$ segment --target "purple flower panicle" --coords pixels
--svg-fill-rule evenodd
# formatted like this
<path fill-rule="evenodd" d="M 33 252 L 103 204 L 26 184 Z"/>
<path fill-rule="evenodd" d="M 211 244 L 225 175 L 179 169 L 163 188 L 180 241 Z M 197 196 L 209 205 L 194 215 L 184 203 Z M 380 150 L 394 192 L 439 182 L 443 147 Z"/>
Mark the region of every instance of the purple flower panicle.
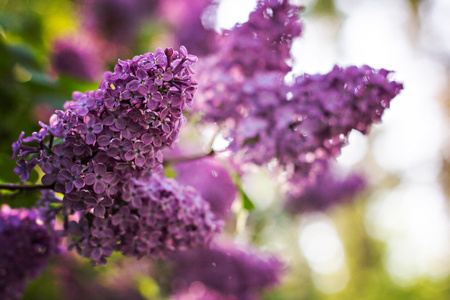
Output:
<path fill-rule="evenodd" d="M 120 251 L 127 255 L 139 257 L 146 255 L 157 257 L 166 255 L 168 251 L 204 246 L 219 229 L 219 225 L 206 202 L 190 188 L 182 188 L 155 175 L 162 169 L 162 149 L 170 147 L 177 141 L 179 129 L 185 122 L 182 113 L 191 102 L 197 83 L 192 77 L 192 64 L 198 59 L 183 46 L 178 51 L 168 48 L 164 51 L 159 48 L 155 52 L 136 56 L 132 60 L 119 61 L 112 72 L 106 72 L 98 90 L 72 94 L 74 101 L 66 103 L 63 111 L 56 111 L 48 125 L 41 122 L 42 130 L 29 137 L 23 138 L 23 133 L 13 145 L 14 155 L 18 160 L 15 172 L 20 175 L 22 181 L 26 181 L 32 168 L 38 164 L 44 173 L 42 184 L 53 186 L 56 191 L 64 194 L 62 212 L 67 216 L 74 214 L 73 221 L 65 226 L 64 233 L 75 239 L 71 246 L 87 257 L 91 257 L 94 263 L 103 264 L 113 251 Z M 185 97 L 188 90 L 190 97 Z"/>
<path fill-rule="evenodd" d="M 289 189 L 287 193 L 287 200 L 285 204 L 285 210 L 292 214 L 297 214 L 312 211 L 323 211 L 334 206 L 351 200 L 360 192 L 365 188 L 365 181 L 363 177 L 357 174 L 350 174 L 346 176 L 340 176 L 334 172 L 327 166 L 325 170 L 321 170 L 314 176 L 307 178 L 303 177 L 299 179 L 294 177 L 289 180 L 288 185 Z"/>
<path fill-rule="evenodd" d="M 115 204 L 106 207 L 109 217 L 104 219 L 103 215 L 84 215 L 77 221 L 72 221 L 67 230 L 68 235 L 76 235 L 71 247 L 77 248 L 83 256 L 91 258 L 95 264 L 105 264 L 107 258 L 114 251 L 120 251 L 125 255 L 140 258 L 144 256 L 150 256 L 154 258 L 165 257 L 173 251 L 189 249 L 207 246 L 215 234 L 219 232 L 222 222 L 217 220 L 210 210 L 209 205 L 192 187 L 182 187 L 173 180 L 169 180 L 157 175 L 153 176 L 145 180 L 130 179 L 124 183 Z M 90 218 L 92 225 L 86 226 Z"/>
<path fill-rule="evenodd" d="M 197 160 L 190 162 L 186 162 L 175 165 L 175 169 L 177 173 L 177 181 L 182 184 L 194 187 L 210 205 L 212 210 L 216 216 L 222 219 L 226 219 L 230 214 L 231 206 L 236 197 L 237 191 L 236 187 L 231 177 L 226 169 L 213 159 L 205 158 L 206 159 Z"/>
<path fill-rule="evenodd" d="M 272 256 L 267 257 L 254 253 L 254 251 L 242 250 L 235 247 L 227 247 L 215 245 L 209 249 L 199 249 L 180 252 L 174 254 L 171 258 L 175 264 L 173 282 L 179 284 L 175 288 L 183 290 L 187 288 L 194 282 L 200 282 L 210 289 L 214 290 L 225 295 L 232 295 L 242 299 L 246 299 L 259 293 L 265 288 L 271 287 L 279 282 L 282 266 L 279 260 Z"/>
<path fill-rule="evenodd" d="M 95 47 L 91 46 L 91 41 L 83 37 L 80 36 L 73 38 L 74 37 L 61 39 L 54 42 L 51 59 L 52 67 L 58 74 L 67 75 L 83 80 L 92 81 L 101 78 L 102 64 L 101 60 L 98 56 Z"/>
<path fill-rule="evenodd" d="M 0 213 L 0 298 L 7 300 L 19 299 L 24 291 L 26 281 L 37 277 L 43 270 L 51 257 L 59 253 L 58 243 L 60 239 L 54 234 L 49 232 L 45 226 L 41 224 L 36 211 L 23 209 L 12 209 L 6 205 L 2 205 Z"/>

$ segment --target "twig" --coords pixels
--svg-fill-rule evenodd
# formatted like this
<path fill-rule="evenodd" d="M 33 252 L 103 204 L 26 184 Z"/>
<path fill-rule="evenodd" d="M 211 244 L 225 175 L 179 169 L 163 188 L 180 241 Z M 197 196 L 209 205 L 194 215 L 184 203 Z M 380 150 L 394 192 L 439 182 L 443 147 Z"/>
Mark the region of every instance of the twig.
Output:
<path fill-rule="evenodd" d="M 164 164 L 173 164 L 190 161 L 201 159 L 207 157 L 212 156 L 217 152 L 212 149 L 211 149 L 209 153 L 203 154 L 199 154 L 190 156 L 171 158 L 164 161 Z"/>
<path fill-rule="evenodd" d="M 50 185 L 32 184 L 25 185 L 23 184 L 16 184 L 8 183 L 6 184 L 0 184 L 0 190 L 27 190 L 46 189 L 53 189 L 54 187 L 54 185 Z"/>

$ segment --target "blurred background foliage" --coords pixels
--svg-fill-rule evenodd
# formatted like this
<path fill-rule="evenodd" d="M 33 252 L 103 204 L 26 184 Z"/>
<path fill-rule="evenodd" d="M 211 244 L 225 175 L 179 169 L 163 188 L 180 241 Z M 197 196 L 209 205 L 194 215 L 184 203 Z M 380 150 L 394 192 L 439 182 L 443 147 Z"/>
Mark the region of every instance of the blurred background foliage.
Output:
<path fill-rule="evenodd" d="M 352 202 L 341 205 L 326 212 L 293 217 L 283 213 L 280 202 L 275 201 L 261 202 L 257 190 L 261 188 L 252 182 L 262 182 L 244 177 L 242 193 L 247 210 L 237 209 L 233 224 L 227 224 L 227 228 L 236 229 L 235 239 L 247 239 L 263 250 L 278 253 L 286 264 L 284 277 L 280 285 L 264 293 L 264 299 L 434 299 L 450 299 L 450 278 L 447 271 L 439 276 L 416 276 L 407 281 L 398 280 L 387 269 L 387 244 L 367 232 L 367 211 L 377 191 L 395 189 L 402 181 L 401 174 L 382 169 L 373 162 L 372 150 L 370 141 L 365 160 L 359 163 L 362 169 L 372 168 L 372 174 L 377 173 L 378 180 Z M 55 109 L 61 109 L 65 101 L 71 99 L 72 92 L 96 89 L 102 76 L 86 79 L 57 72 L 52 64 L 52 56 L 56 40 L 73 36 L 92 36 L 83 29 L 83 8 L 90 1 L 72 0 L 0 0 L 0 182 L 18 182 L 18 178 L 12 171 L 15 165 L 11 161 L 11 144 L 23 130 L 28 134 L 38 129 L 38 120 L 48 122 L 48 118 Z M 66 253 L 54 259 L 43 275 L 30 283 L 23 299 L 67 299 L 71 300 L 126 299 L 166 299 L 170 293 L 170 285 L 166 276 L 170 271 L 170 266 L 161 261 L 151 261 L 145 258 L 138 261 L 116 255 L 106 267 L 94 267 L 73 253 Z M 141 17 L 135 39 L 114 49 L 114 43 L 101 42 L 95 45 L 102 56 L 99 62 L 105 70 L 111 70 L 118 57 L 123 59 L 164 46 L 170 42 L 170 23 L 152 8 L 157 6 L 157 1 L 143 1 L 150 12 Z M 322 225 L 336 237 L 340 256 L 327 258 L 326 262 L 345 261 L 326 272 L 312 266 L 299 238 L 299 232 Z M 346 16 L 335 3 L 351 5 L 356 1 L 312 0 L 298 3 L 308 6 L 304 16 L 305 32 L 309 29 L 308 21 L 322 22 L 331 28 L 332 40 L 338 42 L 340 29 Z M 403 0 L 408 10 L 409 21 L 418 24 L 406 23 L 412 36 L 417 35 L 433 1 L 421 0 Z M 15 207 L 32 205 L 37 198 L 35 193 L 1 194 L 1 201 Z M 448 155 L 444 149 L 440 159 L 443 163 L 439 179 L 448 196 L 449 171 Z M 439 62 L 448 72 L 450 64 L 448 49 L 433 48 L 439 55 Z M 447 90 L 443 89 L 439 98 L 443 106 L 449 108 L 448 85 Z M 318 243 L 317 252 L 322 251 L 320 245 L 327 247 L 326 241 L 321 245 L 319 230 L 313 243 Z M 35 182 L 39 179 L 36 173 L 29 181 Z M 421 45 L 416 43 L 418 50 L 428 52 Z M 277 199 L 277 192 L 270 191 L 272 198 Z M 441 263 L 449 265 L 449 257 Z M 376 130 L 371 138 L 378 134 Z M 242 229 L 239 224 L 246 224 Z"/>

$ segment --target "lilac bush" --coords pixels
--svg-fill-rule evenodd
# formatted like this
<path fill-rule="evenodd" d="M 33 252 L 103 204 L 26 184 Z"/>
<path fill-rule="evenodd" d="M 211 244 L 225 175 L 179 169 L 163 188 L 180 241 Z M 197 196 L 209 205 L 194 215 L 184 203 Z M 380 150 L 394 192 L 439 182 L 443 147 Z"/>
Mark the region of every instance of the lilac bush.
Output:
<path fill-rule="evenodd" d="M 288 201 L 284 207 L 296 215 L 310 210 L 324 210 L 353 196 L 365 185 L 359 176 L 337 178 L 330 170 L 329 163 L 339 155 L 352 129 L 368 134 L 372 124 L 380 121 L 383 114 L 403 86 L 391 79 L 391 71 L 363 66 L 335 67 L 327 74 L 303 74 L 289 79 L 293 61 L 290 51 L 294 39 L 300 36 L 302 31 L 299 15 L 302 9 L 286 0 L 260 0 L 248 21 L 222 33 L 204 30 L 199 19 L 212 2 L 204 0 L 194 4 L 184 0 L 173 13 L 173 25 L 179 31 L 178 42 L 193 42 L 204 50 L 200 61 L 182 45 L 177 52 L 172 48 L 160 49 L 125 60 L 118 60 L 113 72 L 105 72 L 97 90 L 73 93 L 63 110 L 57 110 L 47 123 L 40 122 L 41 129 L 27 137 L 23 131 L 11 147 L 17 164 L 14 170 L 22 182 L 27 182 L 34 167 L 41 170 L 41 185 L 1 185 L 10 189 L 41 189 L 42 197 L 37 203 L 45 227 L 36 223 L 35 217 L 0 217 L 0 240 L 9 230 L 22 231 L 17 220 L 50 234 L 56 219 L 60 224 L 59 235 L 66 238 L 69 247 L 96 264 L 104 265 L 114 251 L 133 257 L 169 258 L 175 264 L 173 282 L 175 300 L 187 297 L 202 299 L 258 299 L 261 290 L 280 282 L 282 263 L 274 257 L 262 257 L 250 251 L 210 244 L 229 218 L 233 201 L 239 196 L 243 202 L 235 210 L 251 210 L 252 204 L 241 185 L 240 177 L 247 167 L 270 165 L 272 172 L 284 175 Z M 120 0 L 108 1 L 86 0 L 83 7 L 88 10 L 84 25 L 113 44 L 125 46 L 134 39 L 138 25 L 146 13 L 141 0 Z M 229 163 L 236 168 L 232 177 L 213 157 L 218 152 L 213 148 L 203 155 L 163 158 L 163 150 L 172 149 L 177 142 L 183 126 L 188 120 L 200 128 L 213 127 L 228 140 Z M 0 286 L 0 296 L 18 297 L 26 279 L 34 276 L 39 272 L 25 273 L 24 264 L 16 269 L 18 285 Z M 78 50 L 63 42 L 56 49 L 59 58 Z M 93 67 L 86 57 L 77 52 L 81 62 Z M 238 227 L 228 223 L 226 228 L 231 232 Z M 84 75 L 91 76 L 92 70 L 82 69 Z M 204 286 L 200 292 L 195 287 L 198 281 Z M 190 38 L 192 31 L 199 33 L 196 39 Z M 10 268 L 8 260 L 3 260 L 4 268 Z M 41 270 L 43 265 L 36 261 L 35 266 Z M 198 71 L 194 79 L 193 64 Z M 33 251 L 26 248 L 19 251 Z"/>

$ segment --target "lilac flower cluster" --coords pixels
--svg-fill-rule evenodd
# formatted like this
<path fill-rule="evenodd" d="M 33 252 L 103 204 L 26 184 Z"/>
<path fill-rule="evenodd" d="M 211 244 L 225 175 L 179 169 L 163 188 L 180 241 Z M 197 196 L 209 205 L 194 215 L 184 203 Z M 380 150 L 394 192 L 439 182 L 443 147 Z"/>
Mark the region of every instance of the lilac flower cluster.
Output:
<path fill-rule="evenodd" d="M 169 253 L 178 250 L 191 249 L 208 245 L 214 235 L 219 232 L 222 223 L 217 221 L 208 204 L 193 188 L 180 186 L 176 182 L 157 175 L 144 180 L 132 178 L 123 183 L 118 202 L 108 209 L 109 218 L 103 218 L 90 215 L 82 215 L 78 221 L 72 221 L 68 224 L 67 233 L 75 237 L 71 246 L 76 248 L 83 256 L 92 258 L 94 263 L 105 264 L 108 256 L 114 251 L 121 251 L 124 255 L 137 257 L 150 256 L 155 258 L 164 257 Z"/>
<path fill-rule="evenodd" d="M 287 62 L 291 59 L 290 54 L 290 50 L 293 39 L 301 34 L 301 27 L 298 21 L 298 14 L 302 8 L 291 4 L 285 0 L 265 0 L 258 2 L 257 7 L 249 16 L 249 20 L 245 23 L 239 24 L 231 30 L 223 32 L 225 33 L 223 49 L 220 55 L 227 54 L 222 63 L 227 69 L 234 66 L 239 66 L 241 71 L 249 78 L 256 72 L 262 70 L 270 72 L 275 71 L 286 73 L 292 69 Z"/>
<path fill-rule="evenodd" d="M 101 74 L 103 67 L 95 48 L 92 45 L 89 40 L 84 37 L 79 36 L 77 37 L 73 37 L 56 40 L 53 45 L 52 58 L 51 56 L 52 68 L 59 74 L 67 75 L 81 80 L 92 81 L 98 79 Z"/>
<path fill-rule="evenodd" d="M 225 32 L 220 42 L 220 51 L 203 60 L 199 67 L 199 77 L 202 84 L 196 106 L 197 111 L 204 113 L 203 121 L 222 122 L 228 119 L 236 120 L 249 115 L 249 110 L 254 103 L 253 98 L 249 97 L 253 91 L 254 87 L 259 87 L 259 83 L 268 85 L 266 89 L 270 93 L 277 89 L 278 85 L 273 80 L 279 82 L 285 74 L 291 70 L 290 61 L 290 50 L 293 39 L 301 34 L 301 26 L 298 20 L 298 14 L 301 8 L 290 4 L 285 0 L 260 0 L 255 11 L 251 13 L 247 22 Z M 279 74 L 283 74 L 280 78 Z"/>
<path fill-rule="evenodd" d="M 125 61 L 120 60 L 113 72 L 106 72 L 98 90 L 84 93 L 73 92 L 73 101 L 65 103 L 65 111 L 58 111 L 51 117 L 49 125 L 41 123 L 42 130 L 25 139 L 21 133 L 18 141 L 13 144 L 14 158 L 19 158 L 15 172 L 20 175 L 22 181 L 26 181 L 30 171 L 35 165 L 39 165 L 45 174 L 42 180 L 45 185 L 55 185 L 55 190 L 64 193 L 71 199 L 80 199 L 78 193 L 84 190 L 93 195 L 98 202 L 102 198 L 111 200 L 116 192 L 116 184 L 125 176 L 139 177 L 153 169 L 161 169 L 162 155 L 160 150 L 171 145 L 177 140 L 179 129 L 185 121 L 182 113 L 186 106 L 191 104 L 197 82 L 191 78 L 191 65 L 198 58 L 187 53 L 186 47 L 181 47 L 179 52 L 167 48 L 164 52 L 159 48 L 154 53 L 147 53 Z M 93 206 L 81 200 L 81 206 L 77 205 L 76 210 L 82 210 Z M 33 143 L 38 146 L 30 146 L 23 143 Z M 44 143 L 48 136 L 49 144 Z"/>
<path fill-rule="evenodd" d="M 206 59 L 200 69 L 200 79 L 203 83 L 196 106 L 205 122 L 221 122 L 225 137 L 231 141 L 229 148 L 240 155 L 234 156 L 242 162 L 250 162 L 260 165 L 275 160 L 281 168 L 288 171 L 290 177 L 298 177 L 299 173 L 308 175 L 314 161 L 335 158 L 346 143 L 349 132 L 354 129 L 367 133 L 372 123 L 379 121 L 385 109 L 389 107 L 391 100 L 403 89 L 401 84 L 390 80 L 390 71 L 373 69 L 367 66 L 342 68 L 336 67 L 326 75 L 311 75 L 305 74 L 296 78 L 293 84 L 286 84 L 284 78 L 291 69 L 287 63 L 290 59 L 291 40 L 301 34 L 301 27 L 298 21 L 298 14 L 301 9 L 283 0 L 260 0 L 255 12 L 250 15 L 249 21 L 232 29 L 224 39 L 223 51 Z M 216 71 L 211 75 L 211 68 Z"/>
<path fill-rule="evenodd" d="M 296 178 L 288 182 L 289 189 L 287 195 L 287 201 L 285 204 L 286 211 L 293 214 L 303 213 L 307 211 L 322 211 L 334 206 L 345 201 L 351 200 L 356 194 L 364 189 L 365 185 L 365 181 L 363 177 L 357 174 L 350 174 L 346 176 L 340 176 L 331 170 L 327 164 L 322 164 L 323 170 L 321 170 L 314 176 L 300 180 Z"/>
<path fill-rule="evenodd" d="M 81 0 L 80 16 L 83 21 L 83 27 L 93 34 L 97 39 L 105 41 L 121 53 L 127 49 L 125 45 L 129 45 L 135 42 L 141 24 L 153 11 L 157 6 L 158 1 L 154 0 Z"/>
<path fill-rule="evenodd" d="M 217 40 L 220 36 L 213 29 L 213 22 L 215 11 L 217 4 L 213 4 L 212 0 L 198 0 L 194 1 L 186 0 L 167 0 L 159 2 L 159 11 L 171 27 L 174 38 L 177 43 L 185 46 L 198 55 L 206 55 L 211 53 L 217 49 Z M 204 25 L 208 27 L 206 29 Z"/>
<path fill-rule="evenodd" d="M 56 235 L 48 232 L 46 227 L 39 223 L 37 212 L 31 210 L 21 209 L 12 209 L 5 205 L 0 209 L 0 298 L 6 300 L 20 298 L 26 286 L 26 281 L 38 276 L 46 266 L 50 258 L 59 253 L 58 243 L 60 239 Z"/>
<path fill-rule="evenodd" d="M 188 185 L 194 187 L 211 206 L 211 210 L 219 219 L 225 219 L 231 214 L 231 206 L 235 199 L 236 198 L 237 190 L 235 185 L 227 170 L 212 158 L 204 158 L 204 159 L 176 164 L 174 167 L 177 173 L 177 181 L 181 184 Z"/>
<path fill-rule="evenodd" d="M 278 283 L 282 266 L 280 262 L 273 256 L 265 257 L 257 254 L 252 251 L 242 250 L 235 247 L 215 245 L 209 249 L 198 249 L 176 253 L 171 257 L 175 264 L 173 282 L 176 289 L 185 289 L 194 282 L 200 282 L 209 288 L 225 295 L 232 295 L 236 296 L 240 299 L 248 299 L 262 291 L 262 289 L 270 287 Z"/>
<path fill-rule="evenodd" d="M 188 289 L 182 291 L 178 291 L 176 294 L 171 296 L 169 300 L 255 300 L 256 298 L 252 296 L 248 295 L 243 296 L 227 295 L 222 294 L 214 290 L 206 288 L 202 283 L 198 282 L 194 282 L 194 283 L 190 285 Z"/>
<path fill-rule="evenodd" d="M 285 86 L 279 85 L 270 93 L 261 81 L 254 87 L 250 97 L 255 98 L 248 117 L 239 119 L 230 133 L 233 138 L 231 148 L 245 151 L 245 160 L 260 164 L 267 163 L 274 157 L 283 166 L 294 166 L 312 162 L 316 159 L 322 159 L 333 158 L 340 154 L 340 150 L 346 143 L 348 135 L 353 128 L 366 134 L 372 123 L 379 121 L 384 110 L 389 107 L 390 101 L 401 91 L 402 85 L 389 80 L 390 72 L 383 69 L 377 71 L 367 66 L 342 68 L 336 67 L 329 73 L 325 75 L 305 75 L 297 78 L 293 86 Z"/>
<path fill-rule="evenodd" d="M 66 222 L 65 233 L 76 237 L 73 244 L 84 256 L 91 257 L 94 263 L 104 263 L 113 250 L 121 251 L 125 254 L 140 257 L 148 254 L 155 257 L 164 255 L 168 251 L 205 245 L 218 230 L 219 226 L 205 201 L 190 189 L 182 189 L 176 185 L 154 175 L 162 169 L 162 149 L 172 146 L 177 139 L 180 127 L 185 122 L 182 112 L 191 104 L 197 83 L 191 76 L 191 66 L 197 59 L 182 46 L 178 52 L 168 48 L 164 51 L 158 48 L 155 54 L 149 53 L 135 57 L 131 60 L 119 61 L 113 72 L 106 72 L 98 90 L 84 93 L 77 92 L 73 94 L 74 101 L 65 103 L 65 111 L 58 111 L 51 117 L 49 125 L 41 123 L 42 130 L 25 139 L 23 132 L 13 145 L 14 155 L 18 159 L 15 173 L 21 176 L 21 181 L 26 181 L 32 168 L 38 164 L 43 172 L 42 183 L 65 195 L 62 201 L 66 218 L 77 212 L 77 218 L 71 222 Z M 40 202 L 44 203 L 56 201 L 52 193 L 46 193 Z"/>

